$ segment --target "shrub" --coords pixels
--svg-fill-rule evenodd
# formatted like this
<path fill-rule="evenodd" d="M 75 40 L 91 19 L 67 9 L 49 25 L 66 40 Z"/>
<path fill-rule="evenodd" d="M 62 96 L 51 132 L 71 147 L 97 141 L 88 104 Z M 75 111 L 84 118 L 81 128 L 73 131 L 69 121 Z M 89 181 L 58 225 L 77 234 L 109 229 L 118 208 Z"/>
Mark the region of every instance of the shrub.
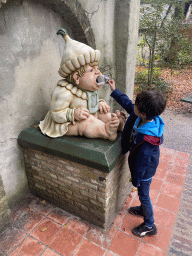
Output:
<path fill-rule="evenodd" d="M 138 93 L 143 90 L 150 89 L 152 88 L 157 89 L 161 91 L 166 94 L 170 93 L 172 92 L 172 88 L 171 84 L 167 83 L 161 76 L 161 69 L 159 68 L 154 68 L 153 73 L 152 84 L 150 87 L 148 84 L 148 70 L 146 69 L 144 69 L 140 71 L 136 71 L 136 78 L 135 87 L 134 89 L 136 93 Z"/>

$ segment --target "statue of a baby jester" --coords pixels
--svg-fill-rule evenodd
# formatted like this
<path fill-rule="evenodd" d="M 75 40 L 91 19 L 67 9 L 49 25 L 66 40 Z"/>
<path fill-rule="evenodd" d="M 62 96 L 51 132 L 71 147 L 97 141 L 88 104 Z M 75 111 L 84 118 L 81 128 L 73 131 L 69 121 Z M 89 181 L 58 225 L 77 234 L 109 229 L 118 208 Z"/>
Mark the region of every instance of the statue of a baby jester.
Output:
<path fill-rule="evenodd" d="M 39 126 L 42 133 L 54 138 L 64 136 L 62 135 L 75 136 L 84 136 L 90 138 L 99 138 L 108 139 L 112 141 L 116 139 L 117 134 L 117 130 L 122 131 L 126 120 L 126 115 L 119 111 L 115 113 L 110 113 L 110 106 L 103 100 L 99 100 L 98 95 L 98 90 L 100 86 L 96 81 L 97 78 L 102 75 L 98 68 L 98 64 L 100 56 L 100 51 L 92 49 L 92 48 L 84 44 L 71 39 L 63 28 L 56 33 L 62 35 L 65 41 L 65 48 L 59 71 L 60 76 L 64 78 L 58 82 L 56 87 L 52 94 L 50 106 L 50 110 L 46 115 L 44 120 L 40 122 Z"/>

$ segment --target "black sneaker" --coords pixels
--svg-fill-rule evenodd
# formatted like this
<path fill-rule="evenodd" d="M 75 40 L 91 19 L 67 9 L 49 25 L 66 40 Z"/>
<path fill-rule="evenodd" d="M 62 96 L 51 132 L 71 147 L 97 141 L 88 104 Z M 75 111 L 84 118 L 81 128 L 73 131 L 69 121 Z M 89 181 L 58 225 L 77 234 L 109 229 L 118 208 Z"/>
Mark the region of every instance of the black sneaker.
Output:
<path fill-rule="evenodd" d="M 145 223 L 142 223 L 142 224 L 137 227 L 136 227 L 132 229 L 132 233 L 137 236 L 142 237 L 147 236 L 145 235 L 151 236 L 157 234 L 157 229 L 155 225 L 153 226 L 155 227 L 150 228 L 145 225 Z"/>
<path fill-rule="evenodd" d="M 128 212 L 133 215 L 140 216 L 144 217 L 144 215 L 141 210 L 141 207 L 139 206 L 135 206 L 137 207 L 132 207 L 128 209 Z"/>

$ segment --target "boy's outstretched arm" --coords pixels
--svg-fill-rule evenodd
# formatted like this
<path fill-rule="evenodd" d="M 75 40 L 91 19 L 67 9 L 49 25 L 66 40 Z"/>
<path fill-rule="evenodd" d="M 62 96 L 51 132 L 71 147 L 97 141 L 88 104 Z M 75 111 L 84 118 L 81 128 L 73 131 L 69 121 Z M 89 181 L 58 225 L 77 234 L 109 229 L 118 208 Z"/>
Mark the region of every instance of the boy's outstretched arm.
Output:
<path fill-rule="evenodd" d="M 126 110 L 130 115 L 134 110 L 134 104 L 133 106 L 132 102 L 126 94 L 124 94 L 117 89 L 116 90 L 115 81 L 112 79 L 108 81 L 109 84 L 112 91 L 111 96 Z"/>

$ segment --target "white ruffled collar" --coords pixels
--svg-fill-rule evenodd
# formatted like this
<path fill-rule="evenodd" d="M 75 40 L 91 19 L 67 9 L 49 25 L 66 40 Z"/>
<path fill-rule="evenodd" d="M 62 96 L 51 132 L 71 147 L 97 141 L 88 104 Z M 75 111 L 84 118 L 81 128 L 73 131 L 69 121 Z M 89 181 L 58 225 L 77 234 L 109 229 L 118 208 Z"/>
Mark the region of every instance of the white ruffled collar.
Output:
<path fill-rule="evenodd" d="M 81 90 L 79 87 L 75 86 L 72 84 L 67 82 L 67 80 L 63 79 L 59 81 L 58 81 L 57 85 L 64 87 L 70 91 L 71 91 L 72 94 L 77 96 L 77 97 L 81 98 L 85 100 L 88 100 L 88 97 L 85 91 Z"/>

